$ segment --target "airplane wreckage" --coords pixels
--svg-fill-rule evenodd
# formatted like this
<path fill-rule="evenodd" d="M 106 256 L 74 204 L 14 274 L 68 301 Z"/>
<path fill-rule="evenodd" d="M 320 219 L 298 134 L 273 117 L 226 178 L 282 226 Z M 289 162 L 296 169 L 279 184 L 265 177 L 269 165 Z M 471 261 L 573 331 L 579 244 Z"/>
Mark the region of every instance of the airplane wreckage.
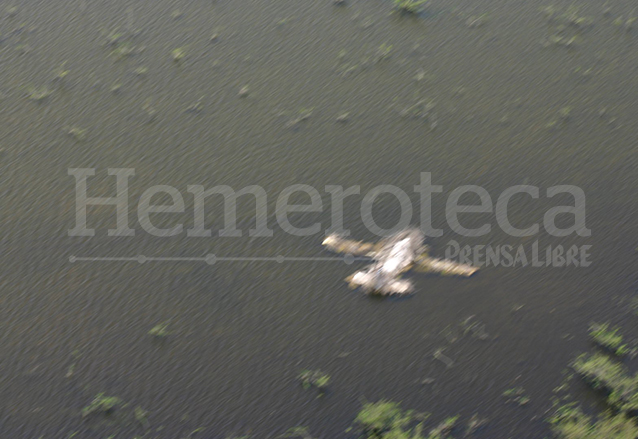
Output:
<path fill-rule="evenodd" d="M 326 237 L 323 242 L 324 247 L 332 251 L 371 258 L 372 263 L 362 270 L 356 272 L 350 276 L 346 280 L 351 288 L 362 288 L 367 294 L 390 295 L 402 295 L 411 293 L 414 289 L 411 281 L 401 278 L 401 274 L 414 267 L 417 271 L 439 273 L 446 275 L 468 277 L 472 276 L 479 269 L 473 266 L 462 264 L 449 260 L 430 257 L 428 253 L 428 247 L 423 244 L 425 236 L 419 229 L 409 228 L 386 238 L 375 244 L 345 239 L 339 235 L 333 234 Z"/>

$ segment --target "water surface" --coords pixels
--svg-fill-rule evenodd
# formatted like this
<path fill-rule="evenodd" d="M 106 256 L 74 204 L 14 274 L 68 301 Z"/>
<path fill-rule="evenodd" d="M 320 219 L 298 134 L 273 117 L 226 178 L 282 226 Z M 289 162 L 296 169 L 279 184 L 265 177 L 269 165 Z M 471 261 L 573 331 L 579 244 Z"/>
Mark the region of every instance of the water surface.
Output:
<path fill-rule="evenodd" d="M 149 411 L 150 437 L 177 438 L 203 427 L 199 437 L 222 438 L 232 434 L 271 438 L 296 425 L 306 425 L 319 437 L 342 438 L 364 400 L 400 400 L 404 407 L 432 413 L 432 422 L 457 413 L 466 421 L 475 413 L 490 419 L 482 437 L 538 438 L 549 433 L 544 418 L 566 367 L 575 356 L 591 347 L 585 335 L 591 320 L 618 323 L 630 338 L 638 335 L 628 301 L 636 291 L 636 171 L 638 34 L 613 24 L 618 17 L 631 18 L 633 3 L 622 0 L 602 4 L 587 0 L 578 2 L 579 14 L 593 18 L 592 27 L 562 31 L 575 41 L 570 47 L 543 44 L 559 30 L 533 2 L 433 0 L 420 18 L 397 15 L 388 0 L 350 0 L 343 8 L 326 1 L 273 0 L 115 1 L 25 1 L 0 21 L 2 169 L 2 291 L 0 304 L 2 395 L 0 430 L 4 437 L 44 438 L 133 436 L 144 432 L 129 416 L 135 405 Z M 324 212 L 296 216 L 296 224 L 330 226 L 330 200 L 324 185 L 360 185 L 363 194 L 379 184 L 396 185 L 412 195 L 420 173 L 428 171 L 445 192 L 434 197 L 434 222 L 446 235 L 431 242 L 434 253 L 442 255 L 450 238 L 465 244 L 592 245 L 591 268 L 487 268 L 470 281 L 415 275 L 416 295 L 403 300 L 373 300 L 348 289 L 343 280 L 355 267 L 336 262 L 275 262 L 69 263 L 69 256 L 277 256 L 322 257 L 321 235 L 302 238 L 286 235 L 277 226 L 273 210 L 277 195 L 287 186 L 300 183 L 315 186 L 323 196 Z M 251 239 L 246 234 L 254 224 L 254 207 L 248 199 L 239 202 L 238 222 L 243 238 L 158 238 L 143 232 L 135 215 L 141 192 L 156 184 L 173 185 L 185 196 L 186 214 L 160 217 L 157 224 L 192 226 L 192 201 L 186 185 L 263 186 L 268 195 L 272 239 Z M 451 189 L 464 184 L 482 185 L 495 197 L 514 184 L 539 186 L 542 198 L 513 200 L 510 218 L 522 226 L 541 221 L 545 210 L 560 202 L 542 196 L 548 186 L 575 184 L 586 192 L 589 238 L 540 235 L 525 239 L 506 236 L 490 215 L 466 217 L 467 227 L 492 222 L 490 235 L 472 240 L 453 234 L 445 224 L 444 203 Z M 130 184 L 132 237 L 113 238 L 105 233 L 116 224 L 112 207 L 89 208 L 89 224 L 97 230 L 93 238 L 68 237 L 75 215 L 74 181 L 67 168 L 96 168 L 88 187 L 92 196 L 114 196 L 114 178 L 106 175 L 106 168 L 135 168 Z M 131 405 L 111 420 L 81 419 L 80 411 L 99 391 L 122 398 Z M 295 377 L 301 368 L 319 368 L 332 376 L 329 392 L 322 398 L 302 389 Z M 372 239 L 359 217 L 359 197 L 346 204 L 344 223 L 356 238 Z M 389 227 L 398 219 L 398 203 L 390 197 L 380 197 L 374 211 L 379 224 Z M 471 316 L 485 325 L 489 340 L 463 336 L 459 323 Z M 214 232 L 223 227 L 223 203 L 219 200 L 207 203 L 207 224 Z M 532 401 L 524 408 L 506 403 L 502 391 L 523 386 Z M 402 111 L 421 101 L 434 104 L 430 118 L 402 118 Z M 173 334 L 163 342 L 146 335 L 155 324 L 168 321 Z M 125 32 L 129 55 L 118 56 L 108 37 Z M 37 103 L 26 96 L 33 87 L 53 93 Z M 450 369 L 432 356 L 438 348 L 455 361 Z M 183 47 L 185 59 L 174 63 L 171 52 Z M 560 16 L 573 2 L 553 2 Z M 596 403 L 584 387 L 575 386 L 579 396 Z M 72 128 L 86 129 L 84 136 L 68 135 Z M 201 112 L 184 112 L 199 101 Z M 347 124 L 335 119 L 349 112 Z M 237 96 L 248 85 L 248 97 Z"/>

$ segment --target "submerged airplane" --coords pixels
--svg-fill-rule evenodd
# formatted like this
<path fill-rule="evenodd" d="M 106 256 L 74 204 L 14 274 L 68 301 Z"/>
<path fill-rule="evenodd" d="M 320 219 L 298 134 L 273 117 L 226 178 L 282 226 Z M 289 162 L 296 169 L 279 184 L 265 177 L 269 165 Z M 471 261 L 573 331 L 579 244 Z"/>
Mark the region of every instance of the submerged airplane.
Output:
<path fill-rule="evenodd" d="M 401 274 L 414 266 L 419 271 L 440 273 L 444 275 L 450 275 L 468 277 L 474 274 L 479 269 L 473 266 L 462 264 L 449 260 L 433 258 L 428 255 L 428 247 L 423 244 L 425 237 L 418 228 L 410 228 L 399 232 L 375 244 L 345 239 L 335 234 L 327 236 L 322 244 L 331 251 L 372 258 L 373 263 L 362 270 L 358 271 L 346 278 L 351 288 L 361 287 L 367 294 L 396 295 L 408 294 L 413 291 L 413 285 L 409 280 L 401 279 Z"/>

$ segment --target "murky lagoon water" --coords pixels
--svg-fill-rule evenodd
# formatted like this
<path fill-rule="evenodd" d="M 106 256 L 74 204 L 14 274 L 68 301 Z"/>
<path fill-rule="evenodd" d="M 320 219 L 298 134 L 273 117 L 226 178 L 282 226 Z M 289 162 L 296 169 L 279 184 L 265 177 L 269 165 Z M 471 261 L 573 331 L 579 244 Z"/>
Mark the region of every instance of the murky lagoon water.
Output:
<path fill-rule="evenodd" d="M 177 438 L 204 427 L 197 437 L 221 438 L 235 434 L 269 439 L 296 425 L 307 425 L 317 437 L 342 438 L 364 400 L 392 399 L 416 410 L 432 412 L 432 422 L 457 413 L 466 421 L 476 412 L 490 421 L 478 437 L 538 438 L 548 434 L 545 420 L 555 388 L 563 381 L 565 368 L 575 356 L 591 347 L 585 335 L 590 321 L 612 321 L 631 339 L 638 336 L 629 302 L 636 289 L 637 98 L 638 32 L 613 23 L 633 16 L 633 3 L 580 1 L 578 13 L 593 18 L 592 27 L 562 30 L 572 45 L 546 43 L 560 30 L 531 2 L 433 0 L 422 17 L 393 15 L 388 0 L 351 0 L 342 8 L 327 0 L 55 1 L 27 0 L 4 12 L 0 25 L 2 246 L 3 264 L 0 300 L 1 435 L 15 438 L 126 437 L 144 433 L 130 413 L 136 405 L 149 411 L 150 437 Z M 403 300 L 373 300 L 348 289 L 343 280 L 354 268 L 338 262 L 220 262 L 212 266 L 199 262 L 69 262 L 69 256 L 277 256 L 324 256 L 320 236 L 300 238 L 281 233 L 273 216 L 276 197 L 287 186 L 300 183 L 314 186 L 323 194 L 324 212 L 295 216 L 297 224 L 330 226 L 330 203 L 324 185 L 360 185 L 363 194 L 379 184 L 393 184 L 414 195 L 412 190 L 425 170 L 445 189 L 433 199 L 434 221 L 446 234 L 430 243 L 440 256 L 451 238 L 466 244 L 592 245 L 591 268 L 487 268 L 469 281 L 414 274 L 417 294 Z M 135 214 L 140 193 L 157 183 L 175 186 L 184 195 L 187 213 L 159 218 L 158 224 L 192 226 L 192 203 L 186 185 L 264 186 L 268 194 L 273 239 L 154 237 L 142 231 Z M 553 238 L 544 232 L 526 239 L 507 237 L 489 214 L 465 218 L 468 227 L 491 221 L 493 231 L 484 238 L 462 239 L 445 226 L 444 203 L 450 191 L 463 184 L 482 185 L 495 198 L 513 184 L 532 184 L 541 188 L 541 198 L 513 200 L 510 218 L 522 226 L 541 221 L 545 210 L 558 203 L 543 196 L 547 186 L 575 184 L 586 192 L 588 237 Z M 109 238 L 105 231 L 116 224 L 112 207 L 89 208 L 89 224 L 97 230 L 95 238 L 69 238 L 75 215 L 74 181 L 66 169 L 75 167 L 97 168 L 88 188 L 93 196 L 113 196 L 115 185 L 106 168 L 135 168 L 129 187 L 133 237 Z M 122 398 L 131 405 L 111 420 L 83 420 L 78 412 L 99 392 Z M 322 398 L 302 389 L 295 377 L 303 368 L 319 368 L 332 376 L 329 392 Z M 371 239 L 359 216 L 360 197 L 345 208 L 345 224 L 356 238 Z M 398 203 L 390 197 L 378 198 L 374 218 L 387 227 L 398 219 Z M 486 326 L 488 341 L 463 335 L 459 323 L 471 316 Z M 254 206 L 245 199 L 239 203 L 238 222 L 245 235 L 254 224 Z M 223 202 L 207 203 L 207 225 L 215 231 L 223 227 Z M 521 386 L 532 400 L 525 408 L 506 403 L 502 391 Z M 430 118 L 405 118 L 400 113 L 421 101 L 433 104 Z M 153 341 L 146 333 L 160 322 L 169 322 L 171 337 Z M 108 41 L 117 31 L 132 35 L 118 55 Z M 438 348 L 455 361 L 450 369 L 432 356 Z M 576 384 L 576 395 L 595 404 L 592 394 Z M 53 93 L 39 102 L 26 97 L 32 91 Z M 573 2 L 552 2 L 560 16 Z M 174 63 L 171 52 L 183 47 L 185 59 Z M 247 98 L 237 97 L 243 86 L 250 88 Z M 200 112 L 184 112 L 199 102 Z M 335 120 L 349 112 L 346 124 Z"/>

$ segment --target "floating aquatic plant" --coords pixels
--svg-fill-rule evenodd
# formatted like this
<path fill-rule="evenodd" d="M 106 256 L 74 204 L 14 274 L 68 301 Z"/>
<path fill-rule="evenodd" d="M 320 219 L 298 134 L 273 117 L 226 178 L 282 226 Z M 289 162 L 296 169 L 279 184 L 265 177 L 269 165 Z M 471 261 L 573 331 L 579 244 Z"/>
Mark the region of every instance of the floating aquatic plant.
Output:
<path fill-rule="evenodd" d="M 313 439 L 308 428 L 303 426 L 298 426 L 289 429 L 282 435 L 278 437 L 282 439 L 286 438 L 305 439 Z"/>
<path fill-rule="evenodd" d="M 455 427 L 459 417 L 458 415 L 453 417 L 448 417 L 433 429 L 430 431 L 427 437 L 422 439 L 440 439 L 447 438 Z M 416 439 L 421 439 L 417 435 L 412 437 Z"/>
<path fill-rule="evenodd" d="M 140 423 L 146 431 L 149 427 L 150 429 L 150 424 L 147 418 L 148 412 L 141 408 L 142 407 L 137 406 L 134 410 L 134 414 L 136 421 Z"/>
<path fill-rule="evenodd" d="M 86 138 L 88 130 L 77 127 L 72 127 L 67 130 L 67 134 L 72 137 L 77 141 L 84 141 Z"/>
<path fill-rule="evenodd" d="M 171 57 L 175 63 L 182 61 L 186 57 L 186 52 L 184 48 L 175 48 L 171 53 Z"/>
<path fill-rule="evenodd" d="M 424 426 L 423 421 L 430 415 L 417 413 L 412 410 L 403 411 L 398 403 L 383 400 L 378 402 L 365 404 L 355 420 L 364 436 L 370 439 L 440 439 L 449 438 L 458 421 L 458 416 L 449 417 L 431 429 L 427 435 L 423 434 Z M 469 428 L 474 431 L 484 424 L 484 419 L 476 424 L 472 424 Z"/>
<path fill-rule="evenodd" d="M 567 107 L 562 107 L 558 112 L 559 117 L 564 121 L 570 120 L 572 112 L 572 107 L 570 106 L 565 106 Z"/>
<path fill-rule="evenodd" d="M 410 410 L 404 412 L 401 408 L 399 404 L 395 402 L 383 400 L 375 403 L 366 403 L 356 417 L 355 421 L 368 437 L 380 436 L 392 430 L 396 430 L 403 431 L 413 419 L 413 412 Z"/>
<path fill-rule="evenodd" d="M 330 376 L 324 373 L 319 370 L 303 370 L 298 377 L 302 384 L 305 389 L 310 389 L 308 388 L 314 387 L 321 391 L 325 390 L 330 380 Z"/>
<path fill-rule="evenodd" d="M 389 57 L 393 47 L 394 46 L 384 43 L 380 45 L 380 46 L 377 50 L 374 58 L 375 62 L 379 62 Z"/>
<path fill-rule="evenodd" d="M 136 68 L 134 71 L 135 75 L 142 77 L 146 76 L 149 70 L 148 68 L 143 66 L 143 67 Z"/>
<path fill-rule="evenodd" d="M 148 117 L 148 122 L 150 122 L 154 121 L 157 115 L 157 111 L 152 105 L 150 101 L 147 101 L 142 107 L 142 108 Z"/>
<path fill-rule="evenodd" d="M 588 382 L 595 389 L 603 390 L 608 395 L 607 399 L 610 404 L 621 411 L 630 412 L 634 412 L 638 410 L 638 377 L 630 375 L 622 365 L 605 355 L 596 353 L 597 354 L 584 354 L 578 357 L 572 365 L 572 368 Z"/>
<path fill-rule="evenodd" d="M 70 72 L 70 70 L 65 69 L 66 64 L 67 62 L 65 61 L 57 68 L 53 71 L 55 80 L 63 80 Z"/>
<path fill-rule="evenodd" d="M 103 393 L 99 393 L 89 405 L 82 409 L 82 416 L 85 417 L 94 414 L 109 414 L 113 412 L 116 408 L 122 404 L 122 400 L 120 398 L 116 397 L 105 396 Z"/>
<path fill-rule="evenodd" d="M 136 47 L 128 42 L 124 42 L 116 46 L 110 54 L 115 57 L 116 60 L 120 60 L 128 57 L 136 53 Z"/>
<path fill-rule="evenodd" d="M 120 43 L 121 43 L 125 36 L 124 33 L 119 32 L 116 30 L 109 32 L 110 33 L 105 36 L 105 45 L 114 46 Z"/>
<path fill-rule="evenodd" d="M 150 335 L 157 338 L 166 338 L 170 333 L 168 330 L 168 322 L 167 322 L 156 325 L 147 333 Z"/>
<path fill-rule="evenodd" d="M 594 20 L 590 17 L 584 16 L 580 14 L 580 8 L 576 6 L 572 5 L 562 12 L 553 6 L 542 7 L 541 11 L 546 17 L 548 21 L 553 22 L 559 25 L 570 26 L 581 29 L 593 25 Z"/>
<path fill-rule="evenodd" d="M 553 432 L 561 439 L 598 439 L 605 438 L 614 439 L 633 438 L 638 437 L 638 427 L 633 419 L 623 414 L 618 414 L 606 413 L 600 418 L 596 420 L 582 412 L 582 410 L 573 403 L 558 407 L 555 413 L 549 420 Z"/>
<path fill-rule="evenodd" d="M 103 33 L 105 40 L 103 45 L 111 48 L 111 55 L 115 57 L 116 60 L 120 60 L 136 54 L 141 53 L 144 49 L 144 47 L 139 47 L 132 44 L 131 40 L 136 36 L 136 32 L 126 31 L 122 32 L 115 30 L 107 34 Z"/>
<path fill-rule="evenodd" d="M 523 387 L 518 387 L 509 389 L 503 392 L 503 396 L 507 398 L 511 401 L 521 406 L 525 405 L 531 401 L 529 397 L 525 395 Z"/>
<path fill-rule="evenodd" d="M 50 89 L 46 86 L 38 87 L 30 86 L 26 88 L 27 94 L 27 99 L 35 101 L 42 101 L 46 99 L 53 94 L 53 90 Z"/>
<path fill-rule="evenodd" d="M 248 86 L 246 85 L 242 87 L 241 87 L 238 93 L 238 95 L 240 98 L 244 98 L 248 96 L 250 91 Z"/>
<path fill-rule="evenodd" d="M 619 328 L 610 329 L 608 323 L 602 324 L 593 323 L 590 326 L 589 334 L 595 343 L 610 352 L 620 356 L 625 355 L 629 352 L 629 348 L 624 344 L 622 335 L 618 334 Z"/>
<path fill-rule="evenodd" d="M 407 14 L 411 14 L 415 15 L 421 12 L 423 6 L 430 1 L 428 0 L 394 0 L 394 8 L 401 13 Z"/>

